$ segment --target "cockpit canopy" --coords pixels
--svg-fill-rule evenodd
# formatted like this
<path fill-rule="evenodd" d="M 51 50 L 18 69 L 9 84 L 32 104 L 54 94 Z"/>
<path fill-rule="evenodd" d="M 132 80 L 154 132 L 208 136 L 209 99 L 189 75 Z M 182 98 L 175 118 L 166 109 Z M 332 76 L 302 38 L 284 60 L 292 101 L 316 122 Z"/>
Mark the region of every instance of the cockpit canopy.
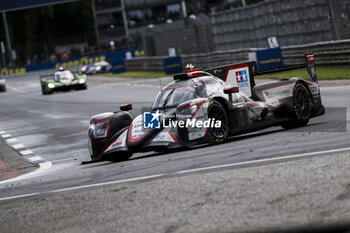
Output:
<path fill-rule="evenodd" d="M 169 84 L 160 91 L 155 99 L 152 109 L 172 108 L 177 106 L 182 103 L 193 99 L 200 98 L 206 98 L 211 95 L 216 93 L 223 94 L 223 88 L 227 86 L 226 83 L 219 79 L 211 76 L 206 76 L 195 78 L 175 81 Z"/>

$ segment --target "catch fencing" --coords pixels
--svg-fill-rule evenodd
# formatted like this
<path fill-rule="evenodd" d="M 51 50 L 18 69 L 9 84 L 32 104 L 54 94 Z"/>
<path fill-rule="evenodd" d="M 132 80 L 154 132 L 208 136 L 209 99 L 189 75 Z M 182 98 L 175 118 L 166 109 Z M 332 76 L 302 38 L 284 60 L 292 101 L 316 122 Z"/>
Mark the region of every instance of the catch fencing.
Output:
<path fill-rule="evenodd" d="M 340 5 L 345 4 L 346 0 L 329 1 L 327 0 L 274 0 L 263 2 L 259 4 L 223 12 L 211 16 L 211 21 L 213 41 L 215 50 L 226 50 L 238 48 L 255 47 L 268 47 L 267 38 L 272 36 L 276 36 L 280 45 L 282 46 L 304 44 L 320 41 L 336 40 L 335 28 L 333 28 L 333 15 L 330 10 L 330 3 L 333 7 L 335 1 Z"/>
<path fill-rule="evenodd" d="M 313 52 L 315 56 L 315 60 L 316 64 L 321 65 L 350 64 L 350 38 L 349 40 L 345 40 L 322 42 L 291 46 L 285 46 L 281 48 L 283 57 L 284 65 L 293 65 L 300 64 L 305 62 L 304 54 L 308 52 Z M 205 68 L 218 66 L 228 64 L 233 64 L 248 61 L 248 54 L 256 51 L 256 48 L 249 48 L 245 49 L 241 49 L 206 53 L 189 55 L 181 55 L 183 68 L 188 63 L 192 63 L 197 67 L 201 67 Z M 125 61 L 127 71 L 128 70 L 138 70 L 159 71 L 163 71 L 163 62 L 164 56 L 159 57 L 142 57 Z"/>
<path fill-rule="evenodd" d="M 267 37 L 276 36 L 280 47 L 295 45 L 308 44 L 323 41 L 339 40 L 350 39 L 350 0 L 266 0 L 257 4 L 214 13 L 210 15 L 201 15 L 196 18 L 175 21 L 171 23 L 160 25 L 156 25 L 152 28 L 147 27 L 142 29 L 138 29 L 131 33 L 138 33 L 143 39 L 143 46 L 148 56 L 164 56 L 168 54 L 168 48 L 172 47 L 176 48 L 178 54 L 191 54 L 206 53 L 216 51 L 225 51 L 246 48 L 264 48 L 268 47 Z"/>

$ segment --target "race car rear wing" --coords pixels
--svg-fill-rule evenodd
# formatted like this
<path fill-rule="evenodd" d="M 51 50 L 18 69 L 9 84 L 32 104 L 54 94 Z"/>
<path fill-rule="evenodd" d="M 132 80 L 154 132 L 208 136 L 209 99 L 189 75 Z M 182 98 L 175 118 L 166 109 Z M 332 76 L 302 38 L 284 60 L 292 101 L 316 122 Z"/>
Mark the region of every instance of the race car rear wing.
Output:
<path fill-rule="evenodd" d="M 255 73 L 254 76 L 268 74 L 273 73 L 286 71 L 296 69 L 303 68 L 307 68 L 307 71 L 312 81 L 316 82 L 318 81 L 317 77 L 314 57 L 313 53 L 310 52 L 305 54 L 305 64 L 301 64 L 297 65 L 289 66 L 277 69 L 259 72 Z"/>
<path fill-rule="evenodd" d="M 305 59 L 306 63 L 298 65 L 290 66 L 285 67 L 271 70 L 258 72 L 258 68 L 257 64 L 254 60 L 249 62 L 222 66 L 207 69 L 203 70 L 223 80 L 232 86 L 238 86 L 241 92 L 242 92 L 247 96 L 251 96 L 251 91 L 255 84 L 254 76 L 274 73 L 302 68 L 307 68 L 307 71 L 311 78 L 313 82 L 317 82 L 316 67 L 315 69 L 314 57 L 313 53 L 305 53 Z"/>
<path fill-rule="evenodd" d="M 41 81 L 54 80 L 54 74 L 49 74 L 41 75 L 40 73 L 40 79 Z"/>
<path fill-rule="evenodd" d="M 40 74 L 40 79 L 41 81 L 54 80 L 54 73 L 50 73 L 52 74 Z M 74 75 L 80 75 L 80 73 L 77 69 L 77 71 L 72 71 L 70 72 Z"/>

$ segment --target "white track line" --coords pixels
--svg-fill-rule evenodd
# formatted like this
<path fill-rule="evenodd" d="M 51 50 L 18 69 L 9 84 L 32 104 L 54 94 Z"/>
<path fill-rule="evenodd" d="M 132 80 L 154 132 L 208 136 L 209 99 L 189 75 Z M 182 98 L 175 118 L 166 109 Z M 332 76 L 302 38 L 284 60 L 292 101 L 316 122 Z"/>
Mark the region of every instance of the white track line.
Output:
<path fill-rule="evenodd" d="M 46 192 L 34 193 L 19 195 L 1 198 L 0 197 L 0 201 L 10 200 L 15 199 L 33 196 L 38 195 L 45 193 L 57 193 L 67 191 L 71 191 L 86 188 L 96 187 L 100 186 L 104 186 L 110 184 L 115 184 L 128 182 L 142 180 L 155 178 L 163 176 L 163 174 L 156 174 L 158 175 L 144 176 L 145 177 L 132 178 L 123 180 L 106 182 L 101 183 L 97 184 L 86 185 L 73 187 L 60 189 L 55 190 Z"/>
<path fill-rule="evenodd" d="M 4 131 L 0 131 L 0 135 L 1 137 L 6 139 L 6 144 L 16 150 L 21 149 L 23 150 L 19 151 L 16 151 L 22 155 L 22 156 L 31 155 L 31 157 L 29 158 L 24 158 L 29 162 L 33 162 L 39 165 L 39 168 L 32 172 L 10 179 L 3 181 L 0 182 L 0 184 L 8 183 L 23 179 L 27 177 L 33 177 L 31 176 L 38 174 L 36 173 L 42 172 L 51 168 L 52 164 L 52 162 L 46 161 L 42 158 L 41 157 L 34 154 L 34 152 L 26 148 L 23 144 L 19 143 L 17 139 L 16 138 L 12 138 L 10 134 L 8 134 Z"/>
<path fill-rule="evenodd" d="M 313 152 L 300 154 L 294 155 L 277 157 L 265 159 L 260 159 L 249 161 L 235 163 L 220 165 L 193 169 L 176 172 L 176 174 L 182 174 L 194 172 L 210 170 L 221 168 L 232 167 L 247 165 L 259 164 L 267 162 L 277 162 L 285 160 L 298 158 L 309 157 L 315 155 L 319 155 L 323 154 L 339 152 L 350 151 L 350 147 L 346 148 L 338 149 L 323 151 Z"/>
<path fill-rule="evenodd" d="M 20 195 L 16 196 L 16 198 L 27 197 L 34 196 L 39 194 L 41 193 L 30 193 L 32 194 L 28 194 Z M 9 197 L 7 198 L 3 198 L 0 200 L 9 200 L 14 198 Z"/>
<path fill-rule="evenodd" d="M 304 158 L 317 155 L 340 152 L 350 151 L 350 147 L 345 148 L 337 149 L 299 154 L 287 156 L 282 156 L 273 158 L 265 159 L 261 159 L 243 162 L 233 163 L 221 165 L 207 167 L 195 169 L 186 170 L 173 173 L 165 174 L 159 174 L 147 176 L 132 178 L 99 183 L 92 184 L 72 187 L 53 190 L 51 191 L 46 191 L 38 193 L 32 193 L 26 194 L 7 197 L 0 198 L 0 201 L 10 200 L 15 199 L 43 194 L 57 193 L 82 189 L 95 187 L 99 187 L 109 185 L 124 183 L 134 181 L 140 181 L 145 180 L 162 177 L 173 174 L 182 174 L 195 172 L 202 171 L 207 171 L 216 169 L 221 168 L 234 167 L 244 165 L 251 165 L 268 162 L 277 162 L 282 161 L 288 159 L 300 158 Z"/>
<path fill-rule="evenodd" d="M 11 138 L 6 140 L 8 141 L 6 142 L 11 143 L 16 142 L 18 140 L 15 138 Z"/>
<path fill-rule="evenodd" d="M 34 157 L 30 157 L 29 160 L 33 161 L 33 162 L 41 160 L 44 160 L 39 156 L 32 156 Z"/>
<path fill-rule="evenodd" d="M 25 146 L 24 145 L 19 143 L 20 144 L 17 144 L 13 145 L 13 148 L 16 149 L 24 148 Z"/>
<path fill-rule="evenodd" d="M 30 150 L 22 150 L 24 151 L 20 151 L 20 154 L 25 155 L 32 154 L 34 153 Z"/>
<path fill-rule="evenodd" d="M 39 163 L 40 168 L 38 170 L 39 172 L 42 171 L 46 170 L 50 168 L 51 168 L 52 164 L 51 162 L 41 162 L 43 163 Z"/>

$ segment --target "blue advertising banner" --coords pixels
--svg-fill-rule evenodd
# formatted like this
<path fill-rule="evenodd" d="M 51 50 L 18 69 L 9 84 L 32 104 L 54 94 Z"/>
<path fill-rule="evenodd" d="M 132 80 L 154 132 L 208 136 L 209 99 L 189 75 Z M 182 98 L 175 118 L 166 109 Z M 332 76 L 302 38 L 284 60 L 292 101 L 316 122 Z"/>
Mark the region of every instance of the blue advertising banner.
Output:
<path fill-rule="evenodd" d="M 257 50 L 256 53 L 256 57 L 258 65 L 259 71 L 263 71 L 270 70 L 283 67 L 283 62 L 281 50 L 278 46 L 278 48 L 269 49 Z"/>
<path fill-rule="evenodd" d="M 24 0 L 13 0 L 9 1 L 1 1 L 0 6 L 0 11 L 4 11 L 17 10 L 31 8 L 45 6 L 49 5 L 56 4 L 71 2 L 78 1 L 76 0 Z"/>
<path fill-rule="evenodd" d="M 126 72 L 126 69 L 124 59 L 119 59 L 121 60 L 115 60 L 111 62 L 112 68 L 111 70 L 113 74 L 117 73 L 121 73 Z"/>
<path fill-rule="evenodd" d="M 164 70 L 167 75 L 171 74 L 182 73 L 183 71 L 181 59 L 180 55 L 175 57 L 168 57 L 163 60 Z"/>
<path fill-rule="evenodd" d="M 7 76 L 24 74 L 31 71 L 37 71 L 51 69 L 57 69 L 61 66 L 67 69 L 71 69 L 72 68 L 77 69 L 79 66 L 86 65 L 101 61 L 106 60 L 111 63 L 112 66 L 117 66 L 116 72 L 120 73 L 122 71 L 121 66 L 124 66 L 124 73 L 125 71 L 124 59 L 126 58 L 126 52 L 130 52 L 132 57 L 137 57 L 144 56 L 144 50 L 140 49 L 133 49 L 135 50 L 117 52 L 100 55 L 90 56 L 85 56 L 78 59 L 72 59 L 67 61 L 63 61 L 55 63 L 49 63 L 27 66 L 23 67 L 5 68 L 0 69 L 0 76 Z"/>

